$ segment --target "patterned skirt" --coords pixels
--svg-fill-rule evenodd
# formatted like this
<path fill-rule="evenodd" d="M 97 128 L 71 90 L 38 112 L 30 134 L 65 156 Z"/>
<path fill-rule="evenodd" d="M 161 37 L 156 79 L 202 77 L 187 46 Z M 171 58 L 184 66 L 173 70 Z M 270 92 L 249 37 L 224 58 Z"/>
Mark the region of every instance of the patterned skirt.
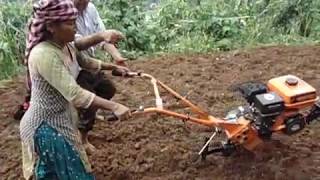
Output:
<path fill-rule="evenodd" d="M 36 131 L 34 136 L 35 150 L 38 156 L 36 164 L 35 172 L 35 176 L 37 180 L 46 180 L 50 179 L 65 180 L 94 180 L 92 173 L 87 173 L 79 154 L 66 139 L 53 128 L 46 123 L 44 121 Z"/>

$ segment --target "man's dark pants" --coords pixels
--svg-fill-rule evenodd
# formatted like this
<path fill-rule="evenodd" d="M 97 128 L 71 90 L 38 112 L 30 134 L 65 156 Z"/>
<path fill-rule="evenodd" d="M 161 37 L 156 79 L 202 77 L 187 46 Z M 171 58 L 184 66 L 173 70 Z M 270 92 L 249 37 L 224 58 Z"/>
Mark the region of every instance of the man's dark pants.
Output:
<path fill-rule="evenodd" d="M 85 70 L 81 70 L 77 79 L 77 82 L 81 87 L 94 93 L 98 96 L 109 100 L 115 95 L 116 91 L 116 89 L 114 83 L 106 77 L 106 75 L 101 72 L 95 74 Z M 97 109 L 95 108 L 90 108 L 86 109 L 79 109 L 79 120 L 78 127 L 81 133 L 88 133 L 91 129 L 92 131 L 95 121 L 95 120 Z"/>

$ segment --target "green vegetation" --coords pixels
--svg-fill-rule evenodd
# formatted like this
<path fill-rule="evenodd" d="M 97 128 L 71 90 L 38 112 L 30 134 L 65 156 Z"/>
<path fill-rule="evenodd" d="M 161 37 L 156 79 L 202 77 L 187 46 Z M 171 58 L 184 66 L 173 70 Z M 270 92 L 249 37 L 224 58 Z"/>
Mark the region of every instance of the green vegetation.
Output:
<path fill-rule="evenodd" d="M 6 78 L 7 78 L 20 71 L 21 67 L 20 62 L 22 62 L 25 46 L 25 30 L 27 20 L 30 13 L 31 12 L 30 7 L 25 6 L 19 2 L 13 2 L 0 2 L 0 80 Z"/>
<path fill-rule="evenodd" d="M 139 56 L 156 54 L 161 53 L 204 53 L 212 51 L 228 50 L 245 47 L 252 47 L 273 44 L 313 44 L 318 42 L 320 33 L 320 1 L 314 0 L 201 0 L 161 0 L 159 5 L 149 8 L 146 2 L 141 0 L 93 0 L 99 10 L 101 16 L 107 28 L 113 28 L 122 31 L 127 37 L 126 41 L 120 42 L 120 48 L 126 56 L 133 59 Z M 19 63 L 23 56 L 23 52 L 25 44 L 25 38 L 24 31 L 27 20 L 31 12 L 31 8 L 18 2 L 9 1 L 0 3 L 0 79 L 7 78 L 19 71 Z"/>

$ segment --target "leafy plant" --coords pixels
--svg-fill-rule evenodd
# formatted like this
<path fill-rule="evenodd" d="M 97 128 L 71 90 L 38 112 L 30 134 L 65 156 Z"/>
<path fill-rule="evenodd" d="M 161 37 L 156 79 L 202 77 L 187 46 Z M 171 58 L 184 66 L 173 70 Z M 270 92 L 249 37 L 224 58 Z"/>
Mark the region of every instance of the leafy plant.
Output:
<path fill-rule="evenodd" d="M 27 6 L 22 6 L 21 2 L 8 2 L 0 5 L 0 66 L 1 68 L 0 79 L 7 78 L 16 73 L 19 72 L 19 65 L 23 57 L 25 46 L 25 34 L 24 29 L 30 10 Z"/>
<path fill-rule="evenodd" d="M 96 5 L 103 20 L 107 28 L 117 29 L 123 32 L 126 36 L 126 40 L 119 44 L 119 48 L 125 56 L 134 59 L 139 56 L 162 53 L 204 53 L 212 51 L 224 51 L 236 48 L 256 46 L 267 44 L 292 44 L 315 43 L 319 42 L 320 30 L 320 1 L 314 0 L 196 0 L 93 0 L 92 2 Z M 0 79 L 6 78 L 18 72 L 21 66 L 20 63 L 23 56 L 25 45 L 25 26 L 31 13 L 31 9 L 30 4 L 22 4 L 26 1 L 18 0 L 2 0 L 0 6 Z M 156 2 L 151 7 L 151 2 Z"/>

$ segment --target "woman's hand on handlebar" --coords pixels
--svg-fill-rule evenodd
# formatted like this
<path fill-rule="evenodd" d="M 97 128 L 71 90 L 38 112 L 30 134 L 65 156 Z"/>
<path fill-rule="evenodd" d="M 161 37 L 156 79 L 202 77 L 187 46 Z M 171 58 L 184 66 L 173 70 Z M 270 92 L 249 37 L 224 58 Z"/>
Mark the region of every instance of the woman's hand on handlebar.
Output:
<path fill-rule="evenodd" d="M 118 103 L 113 111 L 114 115 L 116 116 L 118 120 L 125 120 L 130 118 L 131 116 L 131 112 L 129 108 L 123 105 Z"/>

